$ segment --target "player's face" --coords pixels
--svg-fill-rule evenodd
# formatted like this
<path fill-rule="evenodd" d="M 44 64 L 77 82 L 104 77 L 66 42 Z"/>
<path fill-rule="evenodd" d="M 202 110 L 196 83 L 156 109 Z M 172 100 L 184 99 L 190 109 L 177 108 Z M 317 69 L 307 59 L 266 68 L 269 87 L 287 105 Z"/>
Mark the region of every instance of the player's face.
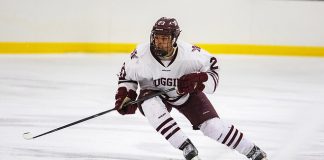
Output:
<path fill-rule="evenodd" d="M 168 52 L 168 54 L 171 50 L 172 52 L 172 39 L 171 35 L 154 35 L 155 44 L 158 49 L 161 49 Z"/>

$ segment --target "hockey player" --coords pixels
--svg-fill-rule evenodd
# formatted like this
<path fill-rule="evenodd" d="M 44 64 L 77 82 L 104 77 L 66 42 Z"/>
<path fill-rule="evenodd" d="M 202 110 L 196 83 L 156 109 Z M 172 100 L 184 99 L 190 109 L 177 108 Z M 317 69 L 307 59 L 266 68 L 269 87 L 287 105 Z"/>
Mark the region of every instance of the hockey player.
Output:
<path fill-rule="evenodd" d="M 266 153 L 248 139 L 234 126 L 220 119 L 213 106 L 207 98 L 205 93 L 211 94 L 215 91 L 219 81 L 217 58 L 198 47 L 181 41 L 177 41 L 180 31 L 177 21 L 173 18 L 161 17 L 153 26 L 150 37 L 150 43 L 140 44 L 133 52 L 128 60 L 123 64 L 119 76 L 118 89 L 115 98 L 115 107 L 121 115 L 130 114 L 134 114 L 137 108 L 147 118 L 149 123 L 159 133 L 174 147 L 183 151 L 183 154 L 186 160 L 199 160 L 198 151 L 194 145 L 169 114 L 172 108 L 175 108 L 187 118 L 193 126 L 193 129 L 202 131 L 203 134 L 235 150 L 253 160 L 266 160 Z M 176 90 L 161 96 L 149 99 L 137 105 L 122 106 L 127 102 L 136 99 L 138 86 L 140 87 L 139 98 L 158 91 L 176 87 Z"/>

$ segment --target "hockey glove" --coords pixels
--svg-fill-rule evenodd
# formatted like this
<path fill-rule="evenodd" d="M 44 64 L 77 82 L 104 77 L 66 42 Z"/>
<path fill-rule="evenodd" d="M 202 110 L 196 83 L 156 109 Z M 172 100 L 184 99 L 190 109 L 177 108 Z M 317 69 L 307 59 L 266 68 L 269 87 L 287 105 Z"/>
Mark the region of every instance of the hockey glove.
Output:
<path fill-rule="evenodd" d="M 131 90 L 127 91 L 126 87 L 119 87 L 115 96 L 115 108 L 119 113 L 123 115 L 128 114 L 134 114 L 137 108 L 137 104 L 134 104 L 125 106 L 123 105 L 127 102 L 136 100 L 137 95 L 135 91 L 133 90 Z"/>
<path fill-rule="evenodd" d="M 178 80 L 177 88 L 177 92 L 182 95 L 189 93 L 198 92 L 202 92 L 205 87 L 206 86 L 202 83 L 205 82 L 208 80 L 208 76 L 207 73 L 203 72 L 198 72 L 200 73 L 192 73 L 184 75 Z"/>

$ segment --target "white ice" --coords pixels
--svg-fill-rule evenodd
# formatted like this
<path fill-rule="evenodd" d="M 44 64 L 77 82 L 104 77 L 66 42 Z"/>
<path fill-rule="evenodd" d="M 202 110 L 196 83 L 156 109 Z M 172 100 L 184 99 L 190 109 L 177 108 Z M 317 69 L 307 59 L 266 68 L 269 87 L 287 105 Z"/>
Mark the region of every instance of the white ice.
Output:
<path fill-rule="evenodd" d="M 26 140 L 22 138 L 22 133 L 29 132 L 37 135 L 91 115 L 110 109 L 114 106 L 114 96 L 117 84 L 117 76 L 123 60 L 127 58 L 127 54 L 114 54 L 110 55 L 96 54 L 88 54 L 38 55 L 0 55 L 0 160 L 150 160 L 183 159 L 180 151 L 175 149 L 149 125 L 145 118 L 138 111 L 135 115 L 123 116 L 113 112 L 82 123 L 32 140 Z M 324 58 L 295 57 L 251 56 L 225 55 L 217 55 L 220 66 L 220 83 L 215 94 L 209 96 L 221 118 L 233 124 L 243 132 L 245 136 L 253 141 L 267 152 L 270 160 L 324 160 Z M 172 114 L 184 131 L 191 139 L 198 149 L 202 160 L 245 160 L 245 157 L 206 137 L 199 131 L 193 131 L 188 121 L 174 109 Z"/>

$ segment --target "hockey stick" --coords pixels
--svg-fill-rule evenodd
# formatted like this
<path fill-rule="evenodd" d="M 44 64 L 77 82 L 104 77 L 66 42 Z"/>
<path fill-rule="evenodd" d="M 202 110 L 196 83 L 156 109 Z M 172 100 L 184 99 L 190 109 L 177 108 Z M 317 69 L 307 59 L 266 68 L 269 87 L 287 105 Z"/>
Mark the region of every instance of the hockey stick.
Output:
<path fill-rule="evenodd" d="M 96 114 L 82 119 L 68 124 L 57 128 L 44 133 L 40 134 L 36 136 L 33 136 L 33 134 L 29 132 L 23 133 L 23 138 L 27 140 L 29 140 L 37 138 L 48 134 L 71 126 L 77 124 L 94 118 L 105 114 L 115 110 L 115 108 L 114 108 L 107 110 Z M 159 96 L 168 92 L 175 90 L 175 88 L 171 88 L 146 96 L 141 98 L 134 101 L 131 101 L 123 105 L 125 106 L 138 103 L 154 97 Z"/>

